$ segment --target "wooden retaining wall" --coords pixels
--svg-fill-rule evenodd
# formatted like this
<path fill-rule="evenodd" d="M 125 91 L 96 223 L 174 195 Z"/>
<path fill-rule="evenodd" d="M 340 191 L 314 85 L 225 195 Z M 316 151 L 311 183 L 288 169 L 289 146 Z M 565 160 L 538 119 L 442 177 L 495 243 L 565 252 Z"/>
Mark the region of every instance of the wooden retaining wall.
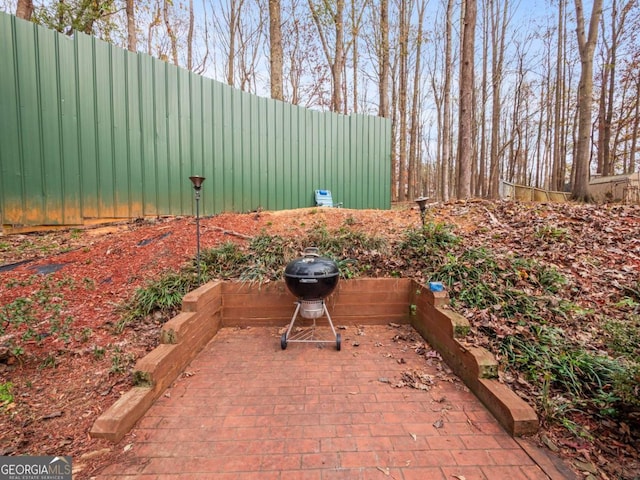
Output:
<path fill-rule="evenodd" d="M 447 292 L 434 292 L 412 280 L 382 278 L 341 281 L 335 291 L 327 300 L 327 306 L 335 325 L 405 324 L 410 323 L 443 358 L 452 369 L 487 407 L 508 432 L 515 436 L 534 433 L 538 426 L 537 416 L 530 406 L 498 380 L 498 363 L 491 353 L 484 349 L 467 344 L 464 339 L 470 329 L 468 320 L 448 308 L 449 300 Z M 282 281 L 259 285 L 214 281 L 206 284 L 186 295 L 183 300 L 182 312 L 162 326 L 159 346 L 137 362 L 133 373 L 136 386 L 117 400 L 115 404 L 96 420 L 90 432 L 91 436 L 117 442 L 131 429 L 153 403 L 180 374 L 200 351 L 215 335 L 221 327 L 245 327 L 250 326 L 287 327 L 295 309 L 295 300 Z"/>
<path fill-rule="evenodd" d="M 335 290 L 325 301 L 334 324 L 339 325 L 405 323 L 410 321 L 410 304 L 409 287 L 412 281 L 408 279 L 366 278 L 339 282 Z M 273 282 L 261 285 L 252 285 L 244 283 L 225 282 L 222 286 L 223 326 L 227 327 L 264 326 L 286 326 L 290 321 L 295 309 L 295 299 L 282 282 Z"/>

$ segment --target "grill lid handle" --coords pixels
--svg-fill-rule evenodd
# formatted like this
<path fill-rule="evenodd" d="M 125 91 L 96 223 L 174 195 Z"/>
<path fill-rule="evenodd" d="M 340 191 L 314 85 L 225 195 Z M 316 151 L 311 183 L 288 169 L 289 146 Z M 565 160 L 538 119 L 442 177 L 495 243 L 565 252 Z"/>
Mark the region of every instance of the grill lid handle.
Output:
<path fill-rule="evenodd" d="M 319 248 L 315 247 L 308 247 L 304 249 L 303 254 L 304 256 L 308 256 L 319 257 Z"/>

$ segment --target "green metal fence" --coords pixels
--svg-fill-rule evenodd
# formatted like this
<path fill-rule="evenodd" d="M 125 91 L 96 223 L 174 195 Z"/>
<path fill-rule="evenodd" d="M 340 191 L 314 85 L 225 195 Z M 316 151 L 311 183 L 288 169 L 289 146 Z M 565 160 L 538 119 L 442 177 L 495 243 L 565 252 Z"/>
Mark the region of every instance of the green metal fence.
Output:
<path fill-rule="evenodd" d="M 202 193 L 201 210 L 205 216 L 225 211 L 277 210 L 313 206 L 313 189 L 331 189 L 335 198 L 349 208 L 390 209 L 391 127 L 387 119 L 360 115 L 347 116 L 318 112 L 251 95 L 145 55 L 129 52 L 80 33 L 71 38 L 0 12 L 0 214 L 3 225 L 79 225 L 90 219 L 109 219 L 164 215 L 194 214 L 193 191 L 188 176 L 198 174 L 206 177 Z"/>

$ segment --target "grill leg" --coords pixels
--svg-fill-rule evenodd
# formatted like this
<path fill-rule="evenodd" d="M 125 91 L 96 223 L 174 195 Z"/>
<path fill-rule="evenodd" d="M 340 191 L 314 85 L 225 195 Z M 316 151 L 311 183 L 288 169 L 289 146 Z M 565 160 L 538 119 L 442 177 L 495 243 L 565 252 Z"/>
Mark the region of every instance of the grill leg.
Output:
<path fill-rule="evenodd" d="M 335 329 L 331 318 L 327 308 L 325 302 L 323 301 L 324 314 L 326 315 L 329 324 L 335 338 L 337 335 L 336 331 Z"/>
<path fill-rule="evenodd" d="M 289 338 L 292 329 L 294 325 L 301 306 L 300 302 L 296 302 L 297 307 L 296 308 L 286 333 L 285 334 L 285 340 Z"/>

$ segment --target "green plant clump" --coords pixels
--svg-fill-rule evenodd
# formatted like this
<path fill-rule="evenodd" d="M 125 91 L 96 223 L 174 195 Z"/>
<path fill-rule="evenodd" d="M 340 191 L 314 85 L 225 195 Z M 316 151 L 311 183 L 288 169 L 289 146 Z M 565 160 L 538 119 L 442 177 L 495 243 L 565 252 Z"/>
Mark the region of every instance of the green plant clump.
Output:
<path fill-rule="evenodd" d="M 8 406 L 13 403 L 14 399 L 13 392 L 13 383 L 9 382 L 0 383 L 0 405 L 4 410 Z"/>
<path fill-rule="evenodd" d="M 127 325 L 143 319 L 156 312 L 160 312 L 163 317 L 171 318 L 181 307 L 183 298 L 188 292 L 197 287 L 197 278 L 192 274 L 181 272 L 172 272 L 164 275 L 157 281 L 151 282 L 144 287 L 137 289 L 133 297 L 123 308 L 123 315 L 114 328 L 115 333 L 121 333 Z"/>
<path fill-rule="evenodd" d="M 640 372 L 638 364 L 621 361 L 600 353 L 588 350 L 567 340 L 567 335 L 561 328 L 544 325 L 530 325 L 529 332 L 507 336 L 500 341 L 499 350 L 506 368 L 524 373 L 527 379 L 534 384 L 539 386 L 542 393 L 541 403 L 548 418 L 558 420 L 565 414 L 569 404 L 575 408 L 591 409 L 604 416 L 614 416 L 626 410 L 637 408 L 640 404 L 638 399 Z M 560 398 L 570 397 L 572 402 L 564 401 L 554 405 L 551 398 L 553 391 L 560 393 Z"/>

